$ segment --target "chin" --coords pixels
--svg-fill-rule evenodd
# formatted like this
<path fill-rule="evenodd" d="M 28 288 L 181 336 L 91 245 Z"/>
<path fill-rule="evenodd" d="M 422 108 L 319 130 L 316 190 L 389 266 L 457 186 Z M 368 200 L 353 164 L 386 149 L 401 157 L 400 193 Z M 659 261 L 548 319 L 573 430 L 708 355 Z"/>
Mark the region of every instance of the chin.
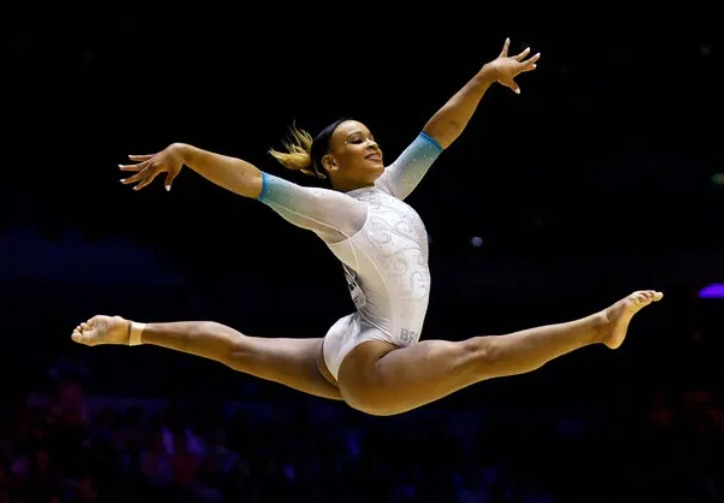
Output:
<path fill-rule="evenodd" d="M 380 168 L 374 171 L 369 178 L 373 182 L 376 180 L 384 173 L 385 169 L 384 167 L 380 167 Z"/>

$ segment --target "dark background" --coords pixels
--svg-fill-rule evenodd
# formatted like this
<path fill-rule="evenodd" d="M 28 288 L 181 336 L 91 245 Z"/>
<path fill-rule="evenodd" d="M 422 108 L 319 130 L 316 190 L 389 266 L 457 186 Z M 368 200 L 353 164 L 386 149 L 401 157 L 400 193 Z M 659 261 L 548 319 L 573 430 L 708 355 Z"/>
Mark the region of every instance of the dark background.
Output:
<path fill-rule="evenodd" d="M 446 2 L 434 5 L 369 2 L 106 2 L 17 2 L 3 5 L 3 191 L 0 201 L 0 295 L 2 299 L 0 501 L 306 501 L 526 502 L 571 501 L 724 501 L 723 300 L 696 297 L 707 283 L 724 283 L 724 167 L 720 148 L 724 42 L 713 2 L 701 0 L 668 6 L 651 2 Z M 629 339 L 618 353 L 589 347 L 528 375 L 482 383 L 415 412 L 394 418 L 375 418 L 236 373 L 217 364 L 155 348 L 86 348 L 71 345 L 72 326 L 96 313 L 118 314 L 141 321 L 213 319 L 258 336 L 317 337 L 352 308 L 338 263 L 317 238 L 284 222 L 268 208 L 219 189 L 186 169 L 167 194 L 159 182 L 138 193 L 122 185 L 116 165 L 133 153 L 152 153 L 177 140 L 243 158 L 272 173 L 306 185 L 315 181 L 277 166 L 265 151 L 280 145 L 292 121 L 314 133 L 341 115 L 352 115 L 370 126 L 390 162 L 415 136 L 428 118 L 486 62 L 496 57 L 507 35 L 515 53 L 529 46 L 543 55 L 536 71 L 519 77 L 520 97 L 498 85 L 489 91 L 462 137 L 441 156 L 409 201 L 422 215 L 431 237 L 432 298 L 423 338 L 461 339 L 576 318 L 604 307 L 634 289 L 663 290 L 667 298 L 634 320 Z M 196 450 L 155 445 L 162 431 L 168 438 L 198 438 Z M 227 471 L 208 468 L 221 440 L 232 453 Z M 174 467 L 168 479 L 150 473 L 149 456 Z"/>

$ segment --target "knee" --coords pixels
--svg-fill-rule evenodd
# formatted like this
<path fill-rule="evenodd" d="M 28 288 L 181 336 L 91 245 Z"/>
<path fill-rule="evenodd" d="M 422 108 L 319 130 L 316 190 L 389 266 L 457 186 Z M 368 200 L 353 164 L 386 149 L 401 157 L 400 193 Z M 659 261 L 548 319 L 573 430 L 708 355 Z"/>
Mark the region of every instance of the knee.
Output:
<path fill-rule="evenodd" d="M 254 367 L 262 363 L 263 355 L 255 345 L 244 335 L 239 333 L 235 333 L 226 339 L 223 348 L 220 348 L 221 362 L 235 370 L 247 372 L 254 370 Z"/>
<path fill-rule="evenodd" d="M 499 360 L 499 352 L 496 347 L 495 340 L 495 336 L 477 336 L 461 342 L 462 346 L 463 361 L 461 366 L 476 380 L 483 380 L 495 374 L 495 369 L 496 365 Z"/>
<path fill-rule="evenodd" d="M 249 371 L 251 366 L 255 360 L 253 353 L 247 344 L 240 340 L 238 341 L 231 341 L 225 351 L 222 351 L 220 361 L 232 369 L 239 371 Z"/>

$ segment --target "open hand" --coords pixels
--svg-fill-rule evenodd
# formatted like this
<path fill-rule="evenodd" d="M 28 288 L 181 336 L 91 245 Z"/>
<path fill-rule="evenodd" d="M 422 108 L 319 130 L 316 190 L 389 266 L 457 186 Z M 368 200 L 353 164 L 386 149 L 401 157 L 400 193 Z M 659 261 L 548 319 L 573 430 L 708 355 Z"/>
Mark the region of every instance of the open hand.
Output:
<path fill-rule="evenodd" d="M 516 56 L 508 56 L 508 52 L 511 40 L 507 38 L 500 54 L 496 59 L 488 63 L 483 67 L 483 71 L 487 73 L 489 77 L 500 84 L 513 90 L 516 94 L 520 94 L 520 89 L 514 79 L 521 73 L 531 71 L 536 68 L 536 63 L 540 57 L 540 52 L 527 59 L 526 59 L 530 53 L 530 48 L 527 48 Z"/>
<path fill-rule="evenodd" d="M 122 184 L 136 184 L 132 190 L 140 190 L 152 182 L 160 173 L 166 173 L 165 182 L 164 184 L 167 191 L 171 190 L 171 185 L 183 166 L 183 158 L 176 144 L 173 144 L 165 149 L 155 154 L 145 155 L 129 155 L 129 159 L 136 164 L 119 165 L 120 170 L 126 172 L 135 172 L 135 174 L 124 179 L 120 179 Z"/>

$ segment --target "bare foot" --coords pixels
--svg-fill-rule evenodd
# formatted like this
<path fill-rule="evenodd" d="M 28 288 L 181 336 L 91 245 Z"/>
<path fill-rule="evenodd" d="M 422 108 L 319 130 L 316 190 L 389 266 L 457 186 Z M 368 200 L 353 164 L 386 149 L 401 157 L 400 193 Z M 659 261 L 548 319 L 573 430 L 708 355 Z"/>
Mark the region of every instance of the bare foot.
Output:
<path fill-rule="evenodd" d="M 96 315 L 87 321 L 82 323 L 75 328 L 71 337 L 75 342 L 90 346 L 105 344 L 120 344 L 127 345 L 129 340 L 129 331 L 130 322 L 119 316 Z"/>
<path fill-rule="evenodd" d="M 621 346 L 626 336 L 628 327 L 631 320 L 636 313 L 653 302 L 657 302 L 663 298 L 663 293 L 652 290 L 645 290 L 641 291 L 637 291 L 620 300 L 605 310 L 604 314 L 608 323 L 608 331 L 602 342 L 611 349 L 616 349 Z"/>

